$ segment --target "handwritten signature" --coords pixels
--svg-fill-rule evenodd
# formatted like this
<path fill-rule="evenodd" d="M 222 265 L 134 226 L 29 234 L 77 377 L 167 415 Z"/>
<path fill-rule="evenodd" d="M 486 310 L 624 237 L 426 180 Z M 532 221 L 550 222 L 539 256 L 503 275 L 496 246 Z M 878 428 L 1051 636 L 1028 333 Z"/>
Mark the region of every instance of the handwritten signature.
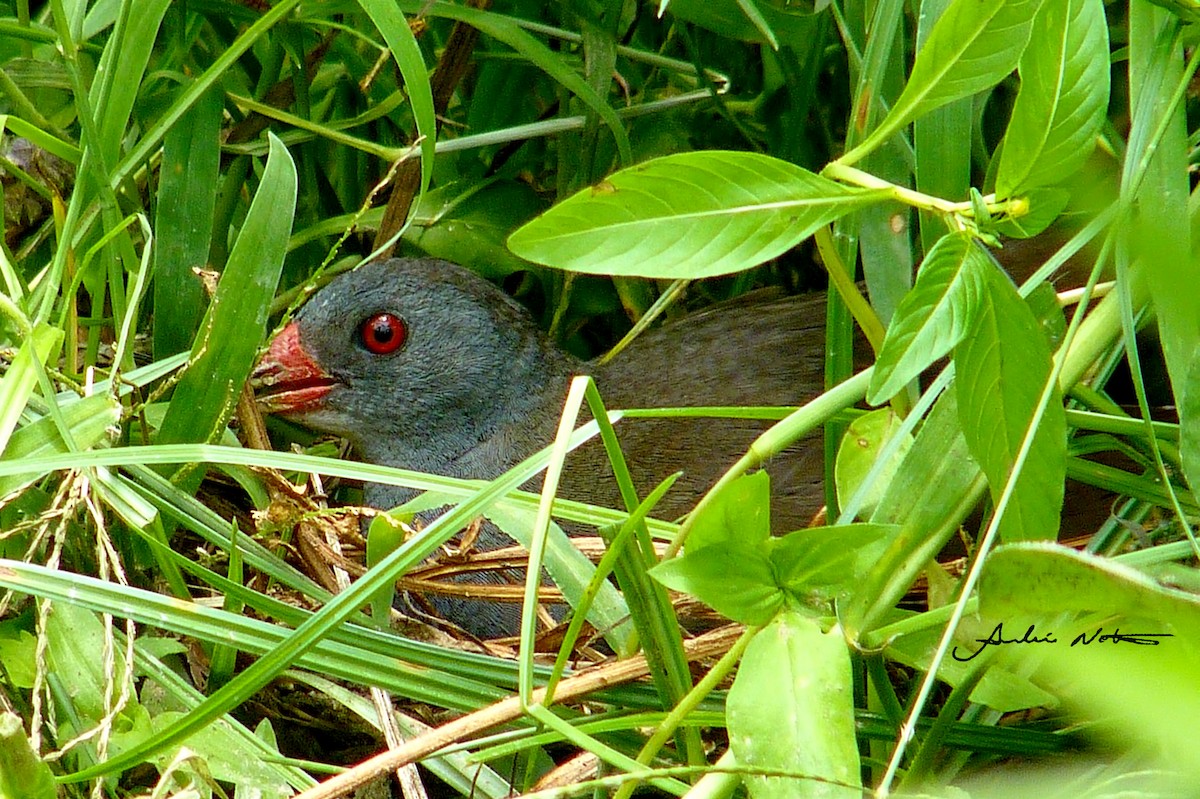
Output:
<path fill-rule="evenodd" d="M 960 656 L 956 645 L 951 653 L 956 661 L 965 662 L 972 660 L 988 647 L 1015 644 L 1055 644 L 1059 641 L 1053 632 L 1040 636 L 1033 625 L 1029 625 L 1020 637 L 1006 638 L 1004 634 L 1003 622 L 999 622 L 986 638 L 974 639 L 981 645 L 978 649 L 965 656 Z M 1085 646 L 1095 643 L 1126 643 L 1135 645 L 1156 646 L 1160 643 L 1158 639 L 1172 637 L 1172 634 L 1160 633 L 1122 633 L 1117 627 L 1112 633 L 1104 633 L 1102 627 L 1090 633 L 1080 633 L 1070 642 L 1070 646 L 1081 645 Z"/>

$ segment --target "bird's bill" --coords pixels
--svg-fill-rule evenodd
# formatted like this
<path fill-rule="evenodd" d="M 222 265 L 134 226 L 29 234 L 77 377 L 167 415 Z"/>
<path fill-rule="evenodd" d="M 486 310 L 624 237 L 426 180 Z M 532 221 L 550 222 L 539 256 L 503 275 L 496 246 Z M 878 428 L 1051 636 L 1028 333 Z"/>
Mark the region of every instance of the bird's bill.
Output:
<path fill-rule="evenodd" d="M 251 381 L 256 390 L 258 404 L 266 413 L 299 414 L 320 408 L 326 396 L 337 382 L 320 367 L 300 341 L 299 327 L 296 322 L 291 322 L 277 336 L 253 372 Z"/>

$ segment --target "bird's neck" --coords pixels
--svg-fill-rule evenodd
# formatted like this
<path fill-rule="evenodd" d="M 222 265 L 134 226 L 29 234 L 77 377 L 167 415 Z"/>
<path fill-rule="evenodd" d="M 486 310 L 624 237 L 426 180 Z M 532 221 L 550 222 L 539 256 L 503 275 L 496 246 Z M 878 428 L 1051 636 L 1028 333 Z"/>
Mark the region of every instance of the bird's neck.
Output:
<path fill-rule="evenodd" d="M 416 471 L 469 479 L 494 479 L 551 441 L 571 377 L 582 369 L 579 362 L 564 358 L 542 365 L 531 375 L 514 374 L 502 385 L 490 386 L 470 401 L 398 421 L 399 428 L 386 435 L 353 441 L 360 457 L 368 462 Z"/>

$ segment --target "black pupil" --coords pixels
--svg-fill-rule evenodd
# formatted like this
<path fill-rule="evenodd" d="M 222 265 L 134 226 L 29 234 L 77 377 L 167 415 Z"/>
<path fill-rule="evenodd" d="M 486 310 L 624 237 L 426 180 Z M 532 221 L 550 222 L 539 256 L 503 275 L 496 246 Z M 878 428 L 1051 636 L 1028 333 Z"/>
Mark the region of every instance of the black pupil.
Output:
<path fill-rule="evenodd" d="M 392 340 L 396 332 L 391 320 L 385 316 L 380 316 L 375 319 L 372 327 L 372 336 L 375 341 L 381 344 L 387 344 Z"/>

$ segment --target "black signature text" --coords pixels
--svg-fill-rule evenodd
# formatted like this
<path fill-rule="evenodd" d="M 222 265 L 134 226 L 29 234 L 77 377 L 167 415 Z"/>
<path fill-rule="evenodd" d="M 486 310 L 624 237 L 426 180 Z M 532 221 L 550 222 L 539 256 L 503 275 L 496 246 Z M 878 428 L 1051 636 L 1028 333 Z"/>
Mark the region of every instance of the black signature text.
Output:
<path fill-rule="evenodd" d="M 952 651 L 952 657 L 959 662 L 966 662 L 975 658 L 988 647 L 1015 644 L 1056 644 L 1058 640 L 1054 633 L 1039 634 L 1034 625 L 1029 625 L 1021 636 L 1009 638 L 1005 636 L 1003 622 L 999 622 L 987 637 L 976 639 L 981 647 L 961 657 L 956 646 Z M 1082 645 L 1086 646 L 1095 643 L 1129 644 L 1145 646 L 1156 646 L 1161 642 L 1157 639 L 1172 637 L 1172 634 L 1160 633 L 1122 633 L 1118 627 L 1107 634 L 1102 627 L 1092 632 L 1081 633 L 1071 641 L 1070 646 Z"/>

